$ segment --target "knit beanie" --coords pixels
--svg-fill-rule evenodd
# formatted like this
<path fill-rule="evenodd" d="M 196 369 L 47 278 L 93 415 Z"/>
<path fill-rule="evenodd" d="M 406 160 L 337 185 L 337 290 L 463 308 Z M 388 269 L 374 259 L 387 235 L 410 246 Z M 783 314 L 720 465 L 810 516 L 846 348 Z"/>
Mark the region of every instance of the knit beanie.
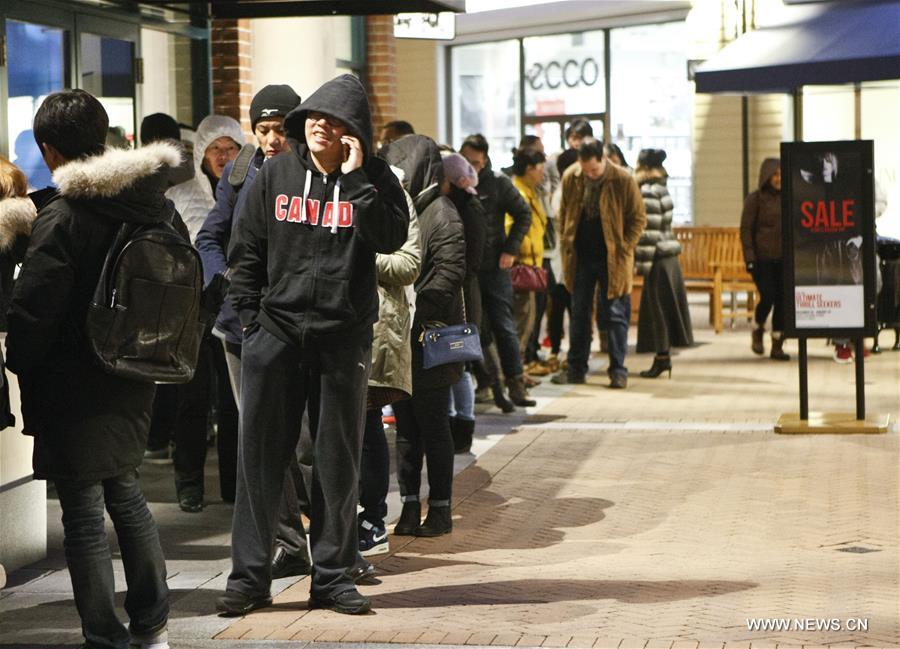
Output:
<path fill-rule="evenodd" d="M 255 130 L 255 126 L 260 119 L 274 117 L 284 117 L 293 109 L 301 103 L 301 99 L 288 84 L 274 84 L 263 87 L 252 99 L 249 112 L 251 121 L 251 128 Z"/>
<path fill-rule="evenodd" d="M 155 113 L 145 116 L 141 123 L 140 132 L 140 143 L 144 145 L 157 141 L 170 139 L 169 140 L 181 141 L 181 135 L 180 128 L 174 118 L 164 113 Z"/>
<path fill-rule="evenodd" d="M 472 194 L 478 194 L 474 188 L 478 183 L 478 175 L 470 163 L 459 153 L 453 152 L 441 151 L 442 163 L 445 177 L 454 185 L 458 187 L 461 180 L 468 178 L 471 182 L 464 190 Z"/>

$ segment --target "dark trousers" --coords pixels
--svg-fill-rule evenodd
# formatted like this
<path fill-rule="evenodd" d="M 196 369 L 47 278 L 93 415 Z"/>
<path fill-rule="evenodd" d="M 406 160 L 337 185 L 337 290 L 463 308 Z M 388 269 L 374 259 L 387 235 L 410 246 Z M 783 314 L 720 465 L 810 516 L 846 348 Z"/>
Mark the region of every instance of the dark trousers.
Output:
<path fill-rule="evenodd" d="M 389 490 L 390 468 L 390 457 L 388 444 L 383 425 L 381 409 L 367 410 L 360 470 L 360 504 L 363 508 L 359 519 L 367 521 L 376 527 L 383 528 L 387 510 L 386 498 Z"/>
<path fill-rule="evenodd" d="M 358 549 L 356 509 L 367 380 L 371 364 L 371 342 L 346 342 L 333 346 L 312 344 L 302 349 L 286 344 L 258 324 L 243 341 L 241 380 L 242 399 L 236 499 L 232 531 L 232 569 L 226 589 L 254 596 L 269 594 L 274 540 L 287 466 L 297 445 L 303 412 L 310 394 L 318 393 L 319 409 L 309 421 L 313 440 L 313 464 L 310 539 L 313 568 L 311 595 L 328 599 L 356 587 L 348 572 L 354 565 Z"/>
<path fill-rule="evenodd" d="M 571 301 L 570 334 L 570 348 L 568 354 L 568 371 L 571 376 L 583 376 L 587 375 L 592 335 L 592 314 L 596 287 L 599 283 L 598 309 L 601 328 L 608 330 L 609 375 L 618 374 L 627 376 L 628 371 L 624 363 L 627 350 L 627 339 L 630 320 L 630 294 L 611 299 L 608 296 L 608 273 L 606 260 L 602 258 L 591 259 L 584 255 L 578 255 L 576 265 L 576 273 Z"/>
<path fill-rule="evenodd" d="M 217 407 L 217 432 L 216 437 L 218 460 L 220 493 L 223 500 L 227 502 L 233 502 L 235 497 L 238 433 L 238 410 L 235 397 L 230 384 L 228 370 L 223 347 L 218 339 L 213 339 L 210 346 Z"/>
<path fill-rule="evenodd" d="M 454 450 L 448 416 L 450 388 L 422 389 L 414 387 L 412 399 L 398 402 L 393 406 L 396 419 L 397 439 L 396 443 L 399 487 L 403 501 L 419 499 L 423 458 L 427 461 L 429 489 L 429 503 L 434 506 L 450 506 L 453 472 Z"/>
<path fill-rule="evenodd" d="M 783 265 L 782 260 L 764 260 L 755 262 L 752 277 L 760 293 L 760 300 L 755 309 L 755 323 L 761 326 L 765 324 L 770 311 L 774 310 L 772 321 L 772 331 L 784 332 Z"/>
<path fill-rule="evenodd" d="M 137 471 L 129 470 L 121 475 L 101 481 L 84 481 L 56 480 L 55 484 L 62 511 L 65 555 L 71 578 L 76 607 L 82 620 L 82 630 L 89 646 L 125 649 L 129 646 L 130 635 L 117 616 L 115 609 L 115 586 L 111 553 L 105 529 L 104 508 L 108 511 L 116 531 L 127 583 L 127 593 L 124 606 L 130 620 L 130 631 L 136 634 L 147 634 L 162 629 L 166 624 L 169 612 L 169 592 L 166 583 L 166 566 L 159 540 L 158 531 L 140 488 Z"/>
<path fill-rule="evenodd" d="M 538 355 L 541 345 L 540 337 L 541 331 L 541 323 L 547 310 L 548 298 L 551 288 L 556 282 L 549 259 L 544 259 L 543 264 L 543 268 L 547 271 L 548 285 L 547 291 L 535 292 L 535 312 L 534 323 L 532 333 L 525 350 L 525 361 L 530 362 L 538 360 Z M 548 314 L 548 326 L 549 324 L 549 312 Z"/>
<path fill-rule="evenodd" d="M 519 342 L 516 324 L 513 315 L 513 292 L 509 270 L 496 269 L 479 271 L 479 284 L 481 289 L 483 310 L 490 323 L 491 329 L 499 354 L 503 373 L 508 378 L 521 375 L 523 371 L 519 348 Z"/>
<path fill-rule="evenodd" d="M 285 549 L 288 554 L 308 556 L 308 544 L 300 513 L 310 514 L 310 500 L 309 489 L 312 478 L 312 444 L 309 427 L 309 411 L 317 411 L 318 405 L 317 393 L 313 385 L 313 394 L 308 395 L 307 402 L 308 406 L 303 415 L 300 437 L 295 453 L 290 458 L 284 481 L 276 535 L 276 543 Z M 240 383 L 242 345 L 225 342 L 224 349 L 229 383 L 240 401 L 241 396 Z"/>
<path fill-rule="evenodd" d="M 565 312 L 570 310 L 570 296 L 565 284 L 561 282 L 549 285 L 550 299 L 550 305 L 548 315 L 548 333 L 551 343 L 551 354 L 559 354 L 562 339 L 564 330 L 564 320 Z"/>
<path fill-rule="evenodd" d="M 284 481 L 276 535 L 276 543 L 284 548 L 291 555 L 306 555 L 308 543 L 301 516 L 304 513 L 311 517 L 311 498 L 312 464 L 313 446 L 309 422 L 318 418 L 306 414 L 317 406 L 318 395 L 310 395 L 307 399 L 307 412 L 303 415 L 299 440 L 294 455 L 290 458 Z"/>
<path fill-rule="evenodd" d="M 208 420 L 211 400 L 216 399 L 218 424 L 217 443 L 219 462 L 220 490 L 223 500 L 233 502 L 234 498 L 237 452 L 237 409 L 230 387 L 221 343 L 208 333 L 201 342 L 197 367 L 193 378 L 187 384 L 158 386 L 154 403 L 149 448 L 160 448 L 166 444 L 170 436 L 175 441 L 174 463 L 176 491 L 180 493 L 186 489 L 204 490 L 204 468 L 207 455 Z"/>

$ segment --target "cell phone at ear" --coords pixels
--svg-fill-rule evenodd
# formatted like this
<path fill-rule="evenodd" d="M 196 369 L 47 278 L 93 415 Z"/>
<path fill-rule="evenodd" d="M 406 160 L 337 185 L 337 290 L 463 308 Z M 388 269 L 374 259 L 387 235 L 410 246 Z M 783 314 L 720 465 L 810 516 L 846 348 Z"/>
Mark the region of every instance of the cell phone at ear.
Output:
<path fill-rule="evenodd" d="M 349 159 L 350 151 L 350 145 L 346 143 L 343 143 L 343 161 L 345 162 Z"/>

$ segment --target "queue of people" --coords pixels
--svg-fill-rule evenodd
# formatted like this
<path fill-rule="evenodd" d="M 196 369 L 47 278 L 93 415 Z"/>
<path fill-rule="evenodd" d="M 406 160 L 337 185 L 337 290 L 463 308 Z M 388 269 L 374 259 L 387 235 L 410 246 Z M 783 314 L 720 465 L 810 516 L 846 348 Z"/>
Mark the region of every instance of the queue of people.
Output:
<path fill-rule="evenodd" d="M 396 422 L 396 467 L 403 508 L 394 535 L 435 536 L 452 533 L 453 454 L 470 451 L 476 426 L 474 403 L 486 396 L 504 412 L 536 404 L 528 390 L 547 374 L 560 384 L 585 384 L 595 318 L 608 356 L 609 388 L 626 389 L 632 277 L 645 276 L 637 350 L 655 352 L 649 379 L 672 370 L 670 348 L 693 344 L 661 150 L 642 150 L 633 175 L 619 150 L 594 138 L 588 122 L 575 122 L 566 134 L 571 148 L 548 161 L 539 137 L 523 137 L 509 170 L 493 170 L 486 138 L 473 133 L 454 152 L 399 121 L 384 125 L 376 142 L 366 90 L 356 77 L 342 74 L 303 100 L 287 85 L 268 85 L 253 96 L 249 117 L 256 144 L 247 144 L 237 120 L 213 114 L 199 124 L 186 174 L 179 125 L 165 115 L 147 117 L 140 149 L 107 149 L 108 117 L 98 100 L 82 90 L 67 90 L 48 96 L 34 118 L 34 134 L 57 187 L 26 194 L 21 172 L 0 160 L 0 257 L 6 270 L 25 259 L 16 283 L 3 271 L 4 296 L 9 295 L 7 363 L 21 385 L 24 432 L 35 437 L 34 477 L 55 481 L 62 510 L 67 560 L 88 646 L 166 648 L 168 607 L 165 564 L 155 524 L 140 489 L 137 468 L 174 443 L 175 488 L 180 509 L 196 515 L 204 508 L 204 473 L 210 412 L 217 421 L 222 500 L 233 503 L 231 574 L 215 608 L 232 617 L 270 606 L 273 578 L 310 574 L 309 606 L 351 615 L 369 612 L 372 602 L 358 590 L 375 572 L 366 557 L 389 551 L 386 518 L 391 464 L 381 413 L 391 405 Z M 192 379 L 179 385 L 159 385 L 107 373 L 94 362 L 81 329 L 114 236 L 122 223 L 157 224 L 165 220 L 199 252 L 208 320 Z M 482 359 L 425 365 L 422 340 L 430 330 L 467 323 L 479 330 Z M 769 306 L 781 304 L 769 287 L 778 270 L 764 235 L 744 239 L 764 297 L 757 314 L 754 352 Z M 115 524 L 126 569 L 128 629 L 115 615 L 111 557 L 103 522 L 105 506 Z M 754 228 L 770 215 L 748 203 L 744 219 Z M 568 358 L 559 358 L 565 311 L 570 311 Z M 539 353 L 545 327 L 552 344 L 549 357 Z M 428 501 L 423 517 L 422 470 L 427 467 Z M 761 191 L 778 190 L 772 174 L 761 180 Z"/>

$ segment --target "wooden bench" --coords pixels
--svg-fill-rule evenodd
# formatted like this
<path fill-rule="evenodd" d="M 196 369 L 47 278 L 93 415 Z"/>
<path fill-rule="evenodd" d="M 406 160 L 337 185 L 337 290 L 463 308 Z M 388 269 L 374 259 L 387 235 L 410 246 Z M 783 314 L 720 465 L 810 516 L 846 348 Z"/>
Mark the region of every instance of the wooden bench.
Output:
<path fill-rule="evenodd" d="M 709 295 L 709 322 L 717 334 L 723 330 L 725 320 L 730 320 L 732 325 L 737 318 L 744 317 L 752 319 L 757 299 L 756 288 L 751 276 L 745 271 L 739 228 L 735 227 L 676 227 L 673 232 L 683 248 L 679 259 L 687 290 L 691 292 L 702 292 Z M 644 278 L 636 276 L 634 282 L 633 306 L 639 302 Z M 740 294 L 745 294 L 745 298 L 741 301 Z M 725 299 L 726 294 L 728 298 L 727 307 Z"/>

